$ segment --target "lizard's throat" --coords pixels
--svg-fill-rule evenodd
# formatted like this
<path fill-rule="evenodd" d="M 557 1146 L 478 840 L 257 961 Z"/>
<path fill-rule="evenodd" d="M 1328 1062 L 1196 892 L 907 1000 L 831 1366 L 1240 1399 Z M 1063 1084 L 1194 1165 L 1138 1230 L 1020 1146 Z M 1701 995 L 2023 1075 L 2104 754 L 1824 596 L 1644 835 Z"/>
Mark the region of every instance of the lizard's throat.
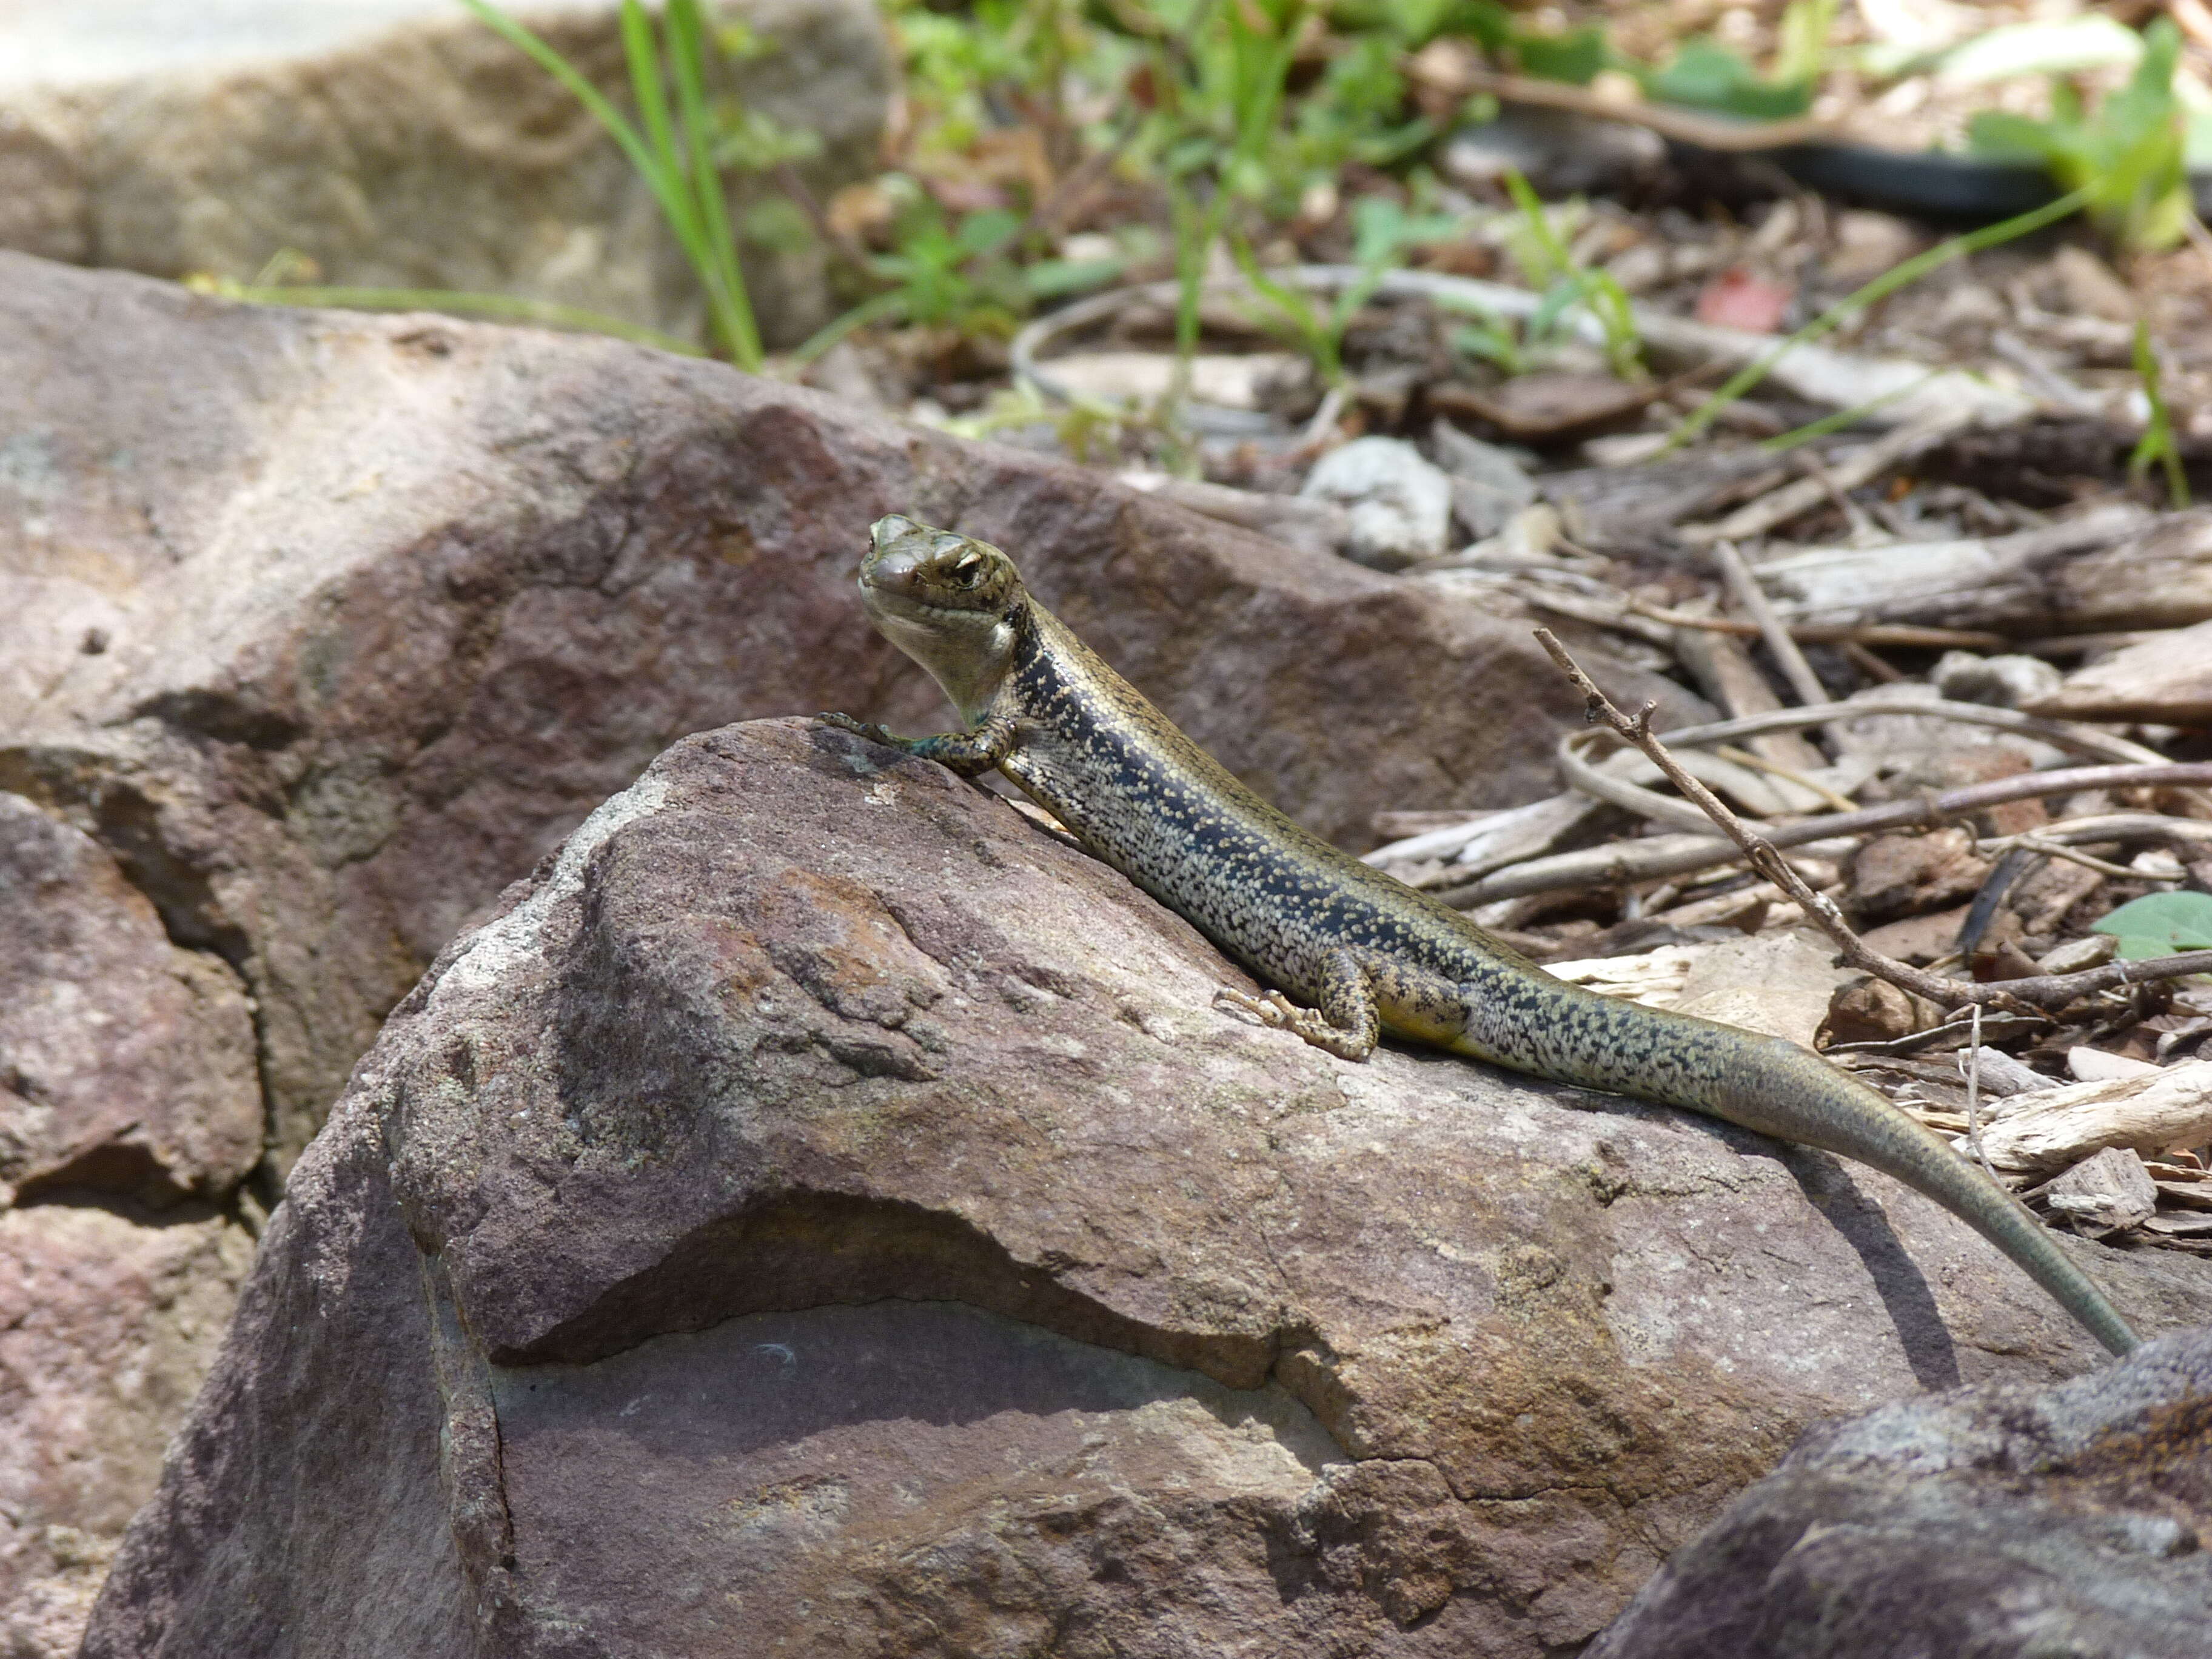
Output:
<path fill-rule="evenodd" d="M 1013 663 L 1016 629 L 1007 618 L 991 613 L 931 610 L 912 616 L 876 603 L 871 594 L 869 608 L 877 627 L 890 642 L 929 672 L 969 726 L 983 720 Z"/>

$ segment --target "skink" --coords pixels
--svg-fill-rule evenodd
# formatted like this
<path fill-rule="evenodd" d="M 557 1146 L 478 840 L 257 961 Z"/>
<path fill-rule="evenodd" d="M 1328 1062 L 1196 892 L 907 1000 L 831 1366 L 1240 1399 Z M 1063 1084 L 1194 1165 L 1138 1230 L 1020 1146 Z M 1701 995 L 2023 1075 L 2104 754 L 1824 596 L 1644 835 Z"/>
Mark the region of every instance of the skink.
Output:
<path fill-rule="evenodd" d="M 907 738 L 839 714 L 823 717 L 840 727 L 972 777 L 994 767 L 1062 823 L 1087 848 L 1187 920 L 1271 990 L 1258 999 L 1226 988 L 1220 995 L 1262 1020 L 1346 1060 L 1365 1060 L 1383 1032 L 1544 1078 L 1702 1112 L 1776 1138 L 1836 1153 L 1886 1172 L 1947 1207 L 2006 1254 L 2114 1354 L 2137 1341 L 2112 1305 L 2021 1204 L 1875 1091 L 1792 1042 L 1608 998 L 1553 978 L 1454 910 L 1353 858 L 1271 807 L 1203 751 L 1027 592 L 1011 559 L 991 545 L 893 514 L 873 526 L 859 583 L 874 625 L 934 677 L 966 723 L 962 732 Z"/>

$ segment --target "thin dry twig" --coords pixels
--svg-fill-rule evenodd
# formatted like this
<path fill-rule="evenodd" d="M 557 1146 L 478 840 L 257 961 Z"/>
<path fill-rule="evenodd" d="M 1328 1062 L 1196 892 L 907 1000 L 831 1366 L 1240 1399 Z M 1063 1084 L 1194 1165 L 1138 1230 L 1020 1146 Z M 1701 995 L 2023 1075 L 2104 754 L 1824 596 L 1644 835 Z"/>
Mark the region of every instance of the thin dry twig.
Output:
<path fill-rule="evenodd" d="M 2008 648 L 2008 636 L 1996 633 L 1894 623 L 1796 623 L 1786 624 L 1789 637 L 1800 643 L 1831 643 L 1910 648 L 1957 649 L 1988 652 Z M 1699 616 L 1631 599 L 1626 607 L 1628 613 L 1669 626 L 1727 633 L 1743 637 L 1758 637 L 1763 632 L 1757 623 L 1739 617 Z"/>
<path fill-rule="evenodd" d="M 1829 466 L 1814 461 L 1813 475 L 1785 484 L 1743 506 L 1716 523 L 1680 526 L 1674 533 L 1686 544 L 1696 546 L 1759 537 L 1832 498 L 1844 499 L 1843 492 L 1869 483 L 1900 461 L 1909 460 L 1947 441 L 1965 423 L 1958 416 L 1948 414 L 1894 429 Z"/>
<path fill-rule="evenodd" d="M 2127 984 L 2212 971 L 2212 950 L 2136 963 L 2117 963 L 2073 975 L 2044 975 L 1988 984 L 1947 979 L 1887 957 L 1868 945 L 1850 927 L 1832 901 L 1813 890 L 1789 865 L 1771 842 L 1754 833 L 1707 788 L 1685 771 L 1649 725 L 1656 703 L 1647 702 L 1633 718 L 1620 712 L 1547 629 L 1537 629 L 1536 640 L 1585 696 L 1589 718 L 1601 721 L 1651 759 L 1685 797 L 1697 803 L 1737 846 L 1755 872 L 1778 886 L 1829 935 L 1846 963 L 1947 1008 L 1976 1003 L 2023 1012 L 2063 1006 L 2080 998 Z M 1832 834 L 1834 820 L 1822 820 L 1824 826 Z"/>
<path fill-rule="evenodd" d="M 2185 878 L 2179 874 L 2169 877 L 2146 874 L 2094 856 L 2075 848 L 2034 835 L 2022 835 L 2015 839 L 2014 844 L 2018 848 L 2069 861 L 2110 878 L 2154 882 L 2179 882 Z"/>
<path fill-rule="evenodd" d="M 1765 833 L 1777 848 L 1792 848 L 1836 841 L 1847 849 L 1850 837 L 1892 829 L 1930 826 L 2003 802 L 2095 788 L 2212 783 L 2212 763 L 2163 763 L 2156 766 L 2120 765 L 2057 769 L 1996 780 L 1944 793 L 1774 827 Z M 1577 886 L 1627 883 L 1689 874 L 1738 860 L 1729 842 L 1717 837 L 1676 835 L 1557 854 L 1523 861 L 1437 895 L 1456 908 Z M 2139 827 L 2132 821 L 2112 830 L 2107 838 L 2124 838 Z M 2044 828 L 2039 833 L 2052 839 L 2076 821 Z M 2191 823 L 2202 821 L 2171 819 L 2168 823 Z"/>
<path fill-rule="evenodd" d="M 1794 769 L 1767 759 L 1740 746 L 1723 744 L 1715 745 L 1713 752 L 1721 757 L 1765 772 L 1794 784 L 1821 798 L 1839 812 L 1856 811 L 1858 805 L 1847 796 Z"/>
<path fill-rule="evenodd" d="M 1978 1117 L 1983 1007 L 1978 1003 L 1972 1007 L 1969 1040 L 1960 1063 L 1965 1073 L 1966 1086 L 1966 1133 L 1972 1152 L 1992 1182 L 2000 1181 L 1986 1154 L 1981 1140 Z"/>
<path fill-rule="evenodd" d="M 1828 694 L 1786 629 L 1753 572 L 1733 542 L 1724 540 L 1713 543 L 1712 554 L 1729 590 L 1746 615 L 1758 626 L 1765 644 L 1802 705 L 1820 705 L 1831 701 Z"/>
<path fill-rule="evenodd" d="M 1839 641 L 1839 649 L 1850 662 L 1877 684 L 1896 684 L 1909 678 L 1904 672 L 1881 658 L 1858 638 Z"/>

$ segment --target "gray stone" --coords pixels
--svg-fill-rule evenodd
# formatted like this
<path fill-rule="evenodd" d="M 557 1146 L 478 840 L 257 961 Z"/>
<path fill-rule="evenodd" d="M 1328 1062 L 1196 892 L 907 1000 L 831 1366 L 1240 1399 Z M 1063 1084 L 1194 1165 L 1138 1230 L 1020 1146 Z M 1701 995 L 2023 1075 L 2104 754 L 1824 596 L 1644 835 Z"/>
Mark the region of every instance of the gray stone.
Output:
<path fill-rule="evenodd" d="M 1946 651 L 1931 672 L 1930 680 L 1942 697 L 1952 701 L 2020 708 L 2037 704 L 2058 690 L 2063 677 L 2052 665 L 2039 659 L 2016 654 L 1984 657 L 1970 652 Z"/>
<path fill-rule="evenodd" d="M 586 112 L 540 69 L 449 4 L 422 0 L 344 0 L 332 6 L 273 0 L 156 7 L 109 3 L 0 11 L 0 247 L 171 277 L 198 274 L 250 284 L 281 254 L 303 255 L 278 282 L 490 293 L 570 305 L 702 343 L 706 333 L 697 286 L 641 180 Z M 800 170 L 820 195 L 872 172 L 891 89 L 891 68 L 875 9 L 865 0 L 750 0 L 732 9 L 768 45 L 764 54 L 730 67 L 724 87 L 752 111 L 822 141 Z M 789 344 L 830 319 L 821 256 L 745 245 L 748 286 L 768 337 Z M 626 104 L 628 83 L 613 4 L 521 7 L 525 18 L 604 90 Z M 739 220 L 763 187 L 740 180 L 732 204 Z"/>
<path fill-rule="evenodd" d="M 1131 1657 L 1295 1651 L 1538 1659 L 1589 1638 L 1655 1566 L 1814 1422 L 1924 1387 L 2006 1377 L 2040 1386 L 2097 1363 L 2093 1343 L 1964 1224 L 1881 1177 L 1705 1121 L 1390 1048 L 1353 1065 L 1213 1009 L 1216 988 L 1246 983 L 1183 923 L 981 788 L 843 733 L 795 719 L 732 726 L 677 744 L 441 957 L 386 1025 L 275 1217 L 230 1341 L 100 1596 L 86 1656 L 1113 1652 Z M 2070 1243 L 2148 1333 L 2212 1315 L 2205 1265 Z"/>
<path fill-rule="evenodd" d="M 2198 1328 L 2151 1344 L 2117 1364 L 2049 1389 L 2015 1381 L 1887 1406 L 1851 1421 L 1822 1425 L 1663 1570 L 1586 1653 L 1585 1659 L 1887 1659 L 1899 1655 L 1972 1656 L 1973 1659 L 2203 1659 L 2212 1624 L 2212 1559 L 2202 1545 L 2212 1525 L 2212 1467 L 2205 1431 L 2212 1418 L 2212 1331 Z"/>
<path fill-rule="evenodd" d="M 1335 503 L 1348 511 L 1351 527 L 1346 552 L 1358 562 L 1382 569 L 1395 569 L 1444 551 L 1454 496 L 1449 478 L 1408 442 L 1384 437 L 1363 437 L 1327 453 L 1310 469 L 1299 493 L 1303 497 Z"/>

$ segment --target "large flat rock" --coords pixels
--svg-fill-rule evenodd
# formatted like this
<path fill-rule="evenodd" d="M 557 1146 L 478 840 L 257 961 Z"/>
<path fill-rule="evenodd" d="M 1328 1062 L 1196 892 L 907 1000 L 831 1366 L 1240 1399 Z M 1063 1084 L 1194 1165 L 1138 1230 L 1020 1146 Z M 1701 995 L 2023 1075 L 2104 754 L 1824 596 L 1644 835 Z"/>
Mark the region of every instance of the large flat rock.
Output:
<path fill-rule="evenodd" d="M 838 732 L 792 719 L 735 726 L 677 744 L 440 959 L 385 1027 L 276 1213 L 229 1341 L 95 1609 L 88 1656 L 325 1654 L 1344 1653 L 1536 1659 L 1589 1638 L 1657 1565 L 1817 1420 L 1960 1382 L 2048 1383 L 2099 1364 L 2095 1346 L 1966 1225 L 1883 1177 L 1703 1120 L 1390 1047 L 1354 1065 L 1212 1009 L 1212 992 L 1242 979 L 1183 923 L 983 790 Z M 2197 1261 L 2070 1244 L 2147 1334 L 2212 1320 L 2212 1272 Z"/>

